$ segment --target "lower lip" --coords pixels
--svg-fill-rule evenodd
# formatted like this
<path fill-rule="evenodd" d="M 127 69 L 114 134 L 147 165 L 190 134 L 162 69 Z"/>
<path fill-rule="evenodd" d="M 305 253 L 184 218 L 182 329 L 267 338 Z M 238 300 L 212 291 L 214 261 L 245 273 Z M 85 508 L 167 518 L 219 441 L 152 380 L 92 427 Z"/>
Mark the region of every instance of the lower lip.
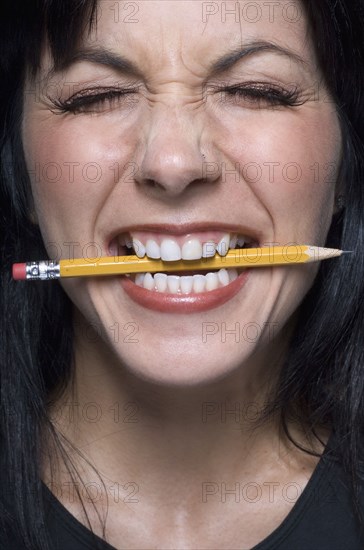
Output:
<path fill-rule="evenodd" d="M 207 311 L 213 309 L 222 305 L 233 298 L 245 284 L 249 276 L 250 270 L 244 270 L 235 280 L 226 286 L 211 291 L 193 294 L 182 294 L 160 293 L 156 291 L 151 291 L 137 285 L 128 277 L 122 276 L 120 280 L 123 289 L 130 298 L 139 305 L 151 310 L 166 313 L 193 313 Z"/>

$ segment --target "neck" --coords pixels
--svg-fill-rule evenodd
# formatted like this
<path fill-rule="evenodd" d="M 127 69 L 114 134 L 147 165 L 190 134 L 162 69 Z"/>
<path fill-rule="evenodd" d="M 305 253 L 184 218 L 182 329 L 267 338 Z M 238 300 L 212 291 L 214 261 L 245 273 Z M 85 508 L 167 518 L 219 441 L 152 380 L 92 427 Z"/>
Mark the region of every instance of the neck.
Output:
<path fill-rule="evenodd" d="M 190 387 L 161 386 L 136 377 L 125 368 L 100 338 L 84 344 L 76 328 L 75 343 L 75 378 L 50 413 L 57 428 L 82 454 L 104 479 L 120 483 L 134 479 L 138 487 L 145 484 L 156 495 L 165 486 L 178 486 L 179 495 L 187 495 L 192 487 L 203 486 L 204 480 L 222 480 L 229 471 L 228 479 L 253 479 L 259 473 L 271 469 L 272 462 L 289 456 L 289 450 L 293 446 L 282 435 L 277 417 L 272 416 L 261 422 L 265 405 L 270 402 L 288 342 L 277 339 L 271 344 L 275 349 L 264 350 L 247 364 L 241 366 L 231 375 L 208 384 Z M 85 470 L 85 464 L 77 453 L 72 454 L 73 460 Z M 267 357 L 281 357 L 273 369 Z M 306 443 L 295 427 L 300 443 Z M 96 474 L 89 471 L 88 479 L 94 479 Z"/>

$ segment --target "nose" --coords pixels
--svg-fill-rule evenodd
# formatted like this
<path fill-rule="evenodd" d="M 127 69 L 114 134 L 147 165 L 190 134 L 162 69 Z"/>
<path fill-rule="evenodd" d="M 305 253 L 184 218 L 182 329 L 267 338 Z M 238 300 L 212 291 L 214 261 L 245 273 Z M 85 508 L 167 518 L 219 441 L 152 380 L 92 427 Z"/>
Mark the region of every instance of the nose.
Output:
<path fill-rule="evenodd" d="M 180 109 L 164 106 L 154 113 L 150 121 L 145 139 L 145 144 L 141 152 L 138 172 L 135 177 L 138 184 L 143 187 L 144 192 L 169 198 L 177 197 L 186 192 L 192 187 L 217 181 L 219 174 L 218 162 L 213 162 L 209 146 L 203 147 L 202 143 L 204 131 L 199 127 L 201 123 L 197 121 L 191 113 L 182 113 Z"/>

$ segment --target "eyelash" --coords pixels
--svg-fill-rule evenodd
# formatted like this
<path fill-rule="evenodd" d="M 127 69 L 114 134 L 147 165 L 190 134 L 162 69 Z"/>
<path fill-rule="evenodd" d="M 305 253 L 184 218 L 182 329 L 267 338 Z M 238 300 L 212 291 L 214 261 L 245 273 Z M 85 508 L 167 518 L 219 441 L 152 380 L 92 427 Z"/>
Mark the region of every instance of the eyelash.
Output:
<path fill-rule="evenodd" d="M 218 90 L 219 92 L 230 96 L 229 101 L 236 103 L 246 100 L 259 107 L 261 103 L 270 106 L 285 106 L 293 107 L 302 105 L 304 102 L 299 99 L 299 91 L 296 87 L 288 90 L 278 86 L 272 86 L 271 84 L 255 82 L 253 83 L 238 84 L 233 86 L 228 86 Z"/>
<path fill-rule="evenodd" d="M 138 89 L 108 89 L 94 88 L 90 90 L 86 90 L 72 96 L 66 100 L 56 99 L 56 100 L 49 98 L 59 114 L 71 113 L 72 114 L 96 112 L 101 112 L 106 105 L 110 110 L 114 105 L 114 104 L 127 99 L 131 102 L 133 98 L 126 98 L 138 92 Z"/>
<path fill-rule="evenodd" d="M 246 100 L 259 107 L 263 103 L 269 106 L 288 106 L 292 107 L 302 105 L 304 102 L 299 100 L 299 92 L 297 88 L 289 90 L 280 87 L 265 83 L 254 82 L 223 87 L 215 86 L 217 92 L 225 96 L 229 96 L 228 101 L 236 103 Z M 101 112 L 106 105 L 110 109 L 117 103 L 138 92 L 138 88 L 130 89 L 104 89 L 94 88 L 74 95 L 66 100 L 56 99 L 49 98 L 59 114 L 72 113 L 70 114 Z M 132 102 L 132 98 L 127 98 Z"/>

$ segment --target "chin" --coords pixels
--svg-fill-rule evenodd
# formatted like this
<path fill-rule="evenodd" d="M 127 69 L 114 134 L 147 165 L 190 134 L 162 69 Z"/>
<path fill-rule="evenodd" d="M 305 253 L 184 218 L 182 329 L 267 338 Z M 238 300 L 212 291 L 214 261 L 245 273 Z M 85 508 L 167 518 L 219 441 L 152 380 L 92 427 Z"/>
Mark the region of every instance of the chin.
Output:
<path fill-rule="evenodd" d="M 191 344 L 190 349 L 182 353 L 178 351 L 177 346 L 172 345 L 168 348 L 165 342 L 161 341 L 147 347 L 148 353 L 141 355 L 139 349 L 134 351 L 128 350 L 126 354 L 121 350 L 115 350 L 118 361 L 129 374 L 138 379 L 154 385 L 180 387 L 194 387 L 213 384 L 223 379 L 234 375 L 251 361 L 253 352 L 252 344 L 246 343 L 238 343 L 233 346 L 228 342 L 223 343 L 219 342 L 214 345 L 199 344 L 199 346 Z"/>

